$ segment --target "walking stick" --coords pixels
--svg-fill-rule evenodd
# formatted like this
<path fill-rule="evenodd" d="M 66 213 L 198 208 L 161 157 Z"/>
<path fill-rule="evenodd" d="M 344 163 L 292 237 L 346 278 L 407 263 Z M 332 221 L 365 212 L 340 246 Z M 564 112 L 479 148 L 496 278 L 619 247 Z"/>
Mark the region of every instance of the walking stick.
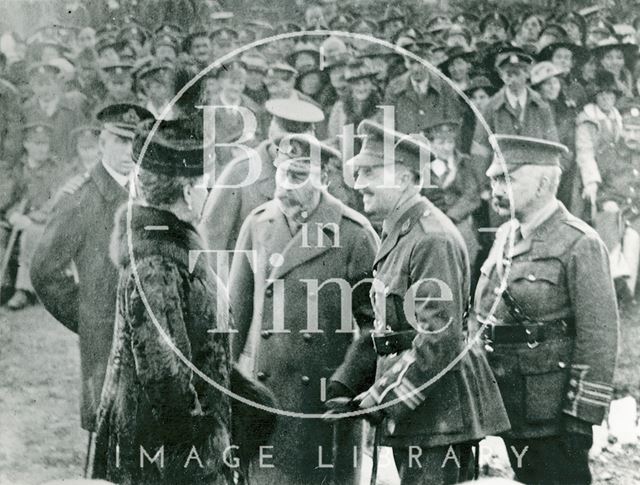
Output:
<path fill-rule="evenodd" d="M 87 451 L 85 460 L 84 471 L 84 475 L 83 473 L 84 478 L 90 478 L 88 475 L 90 462 L 91 458 L 92 447 L 94 435 L 95 434 L 91 431 L 88 432 L 89 438 L 88 436 Z"/>
<path fill-rule="evenodd" d="M 379 460 L 378 448 L 381 442 L 382 438 L 382 425 L 377 425 L 374 436 L 374 441 L 372 457 L 372 470 L 370 482 L 370 485 L 376 485 L 377 479 L 378 464 Z"/>
<path fill-rule="evenodd" d="M 14 246 L 20 233 L 20 229 L 12 226 L 11 232 L 3 256 L 0 268 L 0 301 L 2 301 L 1 298 L 2 289 Z M 25 199 L 20 202 L 17 208 L 17 213 L 22 214 L 26 207 L 28 201 Z"/>

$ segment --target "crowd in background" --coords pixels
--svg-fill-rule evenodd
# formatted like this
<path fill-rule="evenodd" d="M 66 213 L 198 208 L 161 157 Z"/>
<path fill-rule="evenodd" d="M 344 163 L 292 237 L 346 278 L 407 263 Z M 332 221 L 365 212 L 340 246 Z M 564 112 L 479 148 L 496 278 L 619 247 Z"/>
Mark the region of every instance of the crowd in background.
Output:
<path fill-rule="evenodd" d="M 100 160 L 101 143 L 94 113 L 106 104 L 129 103 L 143 106 L 155 116 L 170 119 L 201 115 L 201 105 L 246 107 L 256 114 L 257 126 L 249 145 L 256 147 L 269 136 L 268 100 L 297 98 L 318 105 L 325 119 L 315 125 L 315 136 L 340 150 L 345 128 L 368 119 L 382 122 L 386 107 L 392 107 L 395 130 L 424 135 L 437 156 L 425 194 L 458 225 L 477 268 L 492 241 L 491 228 L 502 222 L 489 206 L 489 180 L 484 174 L 493 156 L 487 130 L 559 141 L 571 150 L 564 158 L 559 198 L 572 212 L 598 227 L 609 248 L 620 297 L 633 300 L 638 263 L 640 195 L 640 15 L 634 18 L 598 5 L 578 10 L 519 8 L 509 12 L 448 9 L 444 13 L 432 6 L 351 2 L 320 0 L 292 4 L 283 16 L 261 5 L 237 10 L 210 0 L 171 2 L 145 0 L 124 2 L 66 2 L 58 18 L 26 36 L 7 30 L 0 37 L 0 209 L 5 247 L 14 228 L 24 234 L 16 245 L 17 270 L 12 308 L 18 309 L 34 300 L 27 271 L 34 244 L 65 186 L 81 183 L 86 172 Z M 216 111 L 217 142 L 234 142 L 245 127 L 236 108 Z M 237 49 L 242 51 L 221 65 L 210 69 L 174 104 L 170 103 L 178 91 L 210 64 Z M 359 197 L 338 181 L 329 188 L 355 209 L 361 210 Z M 216 151 L 216 175 L 242 151 L 231 146 Z M 338 33 L 331 34 L 318 31 L 336 31 L 377 37 L 386 44 Z M 245 49 L 247 44 L 281 34 L 292 34 Z M 335 157 L 335 177 L 341 177 L 343 159 Z M 476 112 L 482 112 L 488 127 L 479 122 Z"/>

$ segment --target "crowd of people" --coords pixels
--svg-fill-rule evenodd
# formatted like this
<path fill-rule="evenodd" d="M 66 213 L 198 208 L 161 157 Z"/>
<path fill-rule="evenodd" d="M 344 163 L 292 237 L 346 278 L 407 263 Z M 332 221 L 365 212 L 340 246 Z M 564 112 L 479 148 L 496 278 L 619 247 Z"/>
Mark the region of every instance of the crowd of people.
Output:
<path fill-rule="evenodd" d="M 389 298 L 410 289 L 413 279 L 439 270 L 455 291 L 456 308 L 423 308 L 415 313 L 435 332 L 446 315 L 466 317 L 439 337 L 453 341 L 464 331 L 475 285 L 478 315 L 494 286 L 495 241 L 506 240 L 511 192 L 496 195 L 509 177 L 496 168 L 496 153 L 503 153 L 503 167 L 534 165 L 529 179 L 511 178 L 514 189 L 543 198 L 552 192 L 567 210 L 554 233 L 560 239 L 532 256 L 518 283 L 544 284 L 544 306 L 507 304 L 506 318 L 556 309 L 547 322 L 554 332 L 593 323 L 593 317 L 564 312 L 586 300 L 611 324 L 617 321 L 615 304 L 607 300 L 609 269 L 621 307 L 634 304 L 640 252 L 640 21 L 596 5 L 579 11 L 527 9 L 508 16 L 500 11 L 423 11 L 398 5 L 328 0 L 291 4 L 287 20 L 275 22 L 266 8 L 223 9 L 216 1 L 66 2 L 60 20 L 23 37 L 13 32 L 2 33 L 0 60 L 0 216 L 2 220 L 2 304 L 15 311 L 40 301 L 55 318 L 80 336 L 82 371 L 82 427 L 96 434 L 95 475 L 123 483 L 207 483 L 225 460 L 218 455 L 184 479 L 193 441 L 222 449 L 231 443 L 233 406 L 220 391 L 194 379 L 175 352 L 150 335 L 160 328 L 195 365 L 223 387 L 233 386 L 232 362 L 271 390 L 285 410 L 324 413 L 324 398 L 365 393 L 378 404 L 395 395 L 411 410 L 422 409 L 420 421 L 390 412 L 389 444 L 409 446 L 401 437 L 430 434 L 431 466 L 446 456 L 449 443 L 471 469 L 472 444 L 484 436 L 517 429 L 510 442 L 557 433 L 557 427 L 519 429 L 500 379 L 497 386 L 485 359 L 473 353 L 439 390 L 450 394 L 433 408 L 405 377 L 428 380 L 432 371 L 414 375 L 402 366 L 431 357 L 440 369 L 458 348 L 425 343 L 421 351 L 386 368 L 385 381 L 369 382 L 377 370 L 364 364 L 386 354 L 374 344 L 354 366 L 362 372 L 349 378 L 353 335 L 347 330 L 326 341 L 312 330 L 275 339 L 267 329 L 300 325 L 311 310 L 297 307 L 307 298 L 306 274 L 323 281 L 340 278 L 354 286 L 376 268 L 400 326 L 402 303 Z M 278 420 L 273 440 L 280 450 L 273 458 L 277 471 L 257 469 L 257 483 L 323 483 L 328 473 L 322 466 L 301 471 L 300 464 L 315 463 L 337 438 L 343 448 L 359 442 L 360 424 L 352 423 L 337 431 L 324 421 Z M 576 393 L 571 432 L 584 436 L 584 422 L 596 424 L 610 397 L 612 361 L 593 357 L 578 331 L 578 350 L 556 349 L 553 359 L 587 359 L 571 369 Z M 410 198 L 357 185 L 373 177 L 382 148 L 371 141 L 394 138 L 397 163 L 410 169 L 399 176 Z M 173 460 L 165 470 L 137 468 L 138 450 L 121 450 L 120 443 L 140 442 L 136 426 L 163 427 L 156 443 L 167 443 Z M 227 322 L 207 296 L 221 283 L 227 284 L 237 339 L 223 334 L 208 342 L 203 324 Z M 352 316 L 364 332 L 380 310 L 367 294 L 353 291 Z M 322 300 L 320 327 L 343 331 L 341 299 L 335 295 Z M 255 251 L 254 264 L 241 257 L 194 266 L 187 252 Z M 132 216 L 133 254 L 142 259 L 134 278 L 126 236 L 127 213 L 117 209 L 131 197 L 141 202 Z M 397 452 L 396 459 L 404 483 L 420 483 L 422 476 Z M 345 484 L 357 473 L 350 456 L 331 476 Z M 311 175 L 320 179 L 323 190 L 285 188 Z M 444 468 L 432 483 L 452 483 L 469 475 Z M 469 383 L 475 379 L 489 405 L 483 412 Z M 438 243 L 422 244 L 420 227 L 439 233 Z M 586 258 L 592 263 L 591 286 L 578 276 Z M 319 172 L 295 161 L 319 153 Z M 388 383 L 402 381 L 409 398 L 385 390 Z M 579 404 L 590 385 L 597 411 Z M 451 412 L 479 417 L 463 429 Z M 518 400 L 546 392 L 539 381 Z M 213 120 L 215 143 L 208 152 L 206 130 Z M 533 350 L 545 336 L 537 331 L 525 343 Z M 411 350 L 403 334 L 393 355 Z M 519 371 L 491 362 L 510 375 L 527 369 L 522 356 Z M 147 298 L 137 293 L 136 279 L 148 286 Z M 290 246 L 302 236 L 309 253 Z M 534 421 L 550 419 L 541 403 Z M 429 154 L 426 173 L 420 165 L 423 147 Z M 413 172 L 420 174 L 420 193 L 414 193 Z M 345 177 L 347 166 L 355 169 L 355 185 Z M 184 428 L 185 415 L 204 418 Z M 292 393 L 291 374 L 304 386 Z M 402 236 L 417 246 L 394 246 Z M 567 285 L 568 291 L 549 291 L 548 285 Z M 538 234 L 522 225 L 521 237 Z M 286 285 L 287 300 L 275 310 Z M 271 314 L 270 326 L 255 320 Z M 325 382 L 337 369 L 343 378 Z M 584 442 L 575 456 L 585 461 Z M 547 269 L 531 273 L 541 260 Z M 562 175 L 552 175 L 558 159 Z M 398 207 L 383 210 L 391 199 Z"/>

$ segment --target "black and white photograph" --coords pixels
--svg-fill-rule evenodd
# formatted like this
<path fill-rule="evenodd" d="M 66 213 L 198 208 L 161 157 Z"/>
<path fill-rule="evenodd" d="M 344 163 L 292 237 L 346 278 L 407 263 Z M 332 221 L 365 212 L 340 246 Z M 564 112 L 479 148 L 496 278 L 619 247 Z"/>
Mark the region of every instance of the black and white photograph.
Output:
<path fill-rule="evenodd" d="M 633 485 L 640 477 L 640 0 L 0 0 L 0 485 Z"/>

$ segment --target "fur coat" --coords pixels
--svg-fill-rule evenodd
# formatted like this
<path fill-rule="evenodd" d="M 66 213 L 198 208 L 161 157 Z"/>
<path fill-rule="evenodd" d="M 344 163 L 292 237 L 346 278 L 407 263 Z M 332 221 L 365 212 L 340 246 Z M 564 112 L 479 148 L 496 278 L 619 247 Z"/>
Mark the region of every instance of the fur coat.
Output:
<path fill-rule="evenodd" d="M 131 227 L 126 226 L 126 205 L 116 216 L 116 226 L 112 240 L 112 259 L 120 269 L 114 340 L 98 415 L 94 476 L 122 484 L 200 484 L 225 483 L 232 469 L 225 465 L 224 451 L 231 445 L 231 399 L 197 374 L 202 373 L 218 385 L 229 389 L 231 373 L 229 332 L 209 333 L 215 328 L 223 329 L 230 322 L 224 311 L 218 312 L 217 278 L 202 253 L 194 260 L 195 251 L 204 249 L 200 237 L 192 225 L 176 218 L 172 213 L 149 207 L 133 205 Z"/>

